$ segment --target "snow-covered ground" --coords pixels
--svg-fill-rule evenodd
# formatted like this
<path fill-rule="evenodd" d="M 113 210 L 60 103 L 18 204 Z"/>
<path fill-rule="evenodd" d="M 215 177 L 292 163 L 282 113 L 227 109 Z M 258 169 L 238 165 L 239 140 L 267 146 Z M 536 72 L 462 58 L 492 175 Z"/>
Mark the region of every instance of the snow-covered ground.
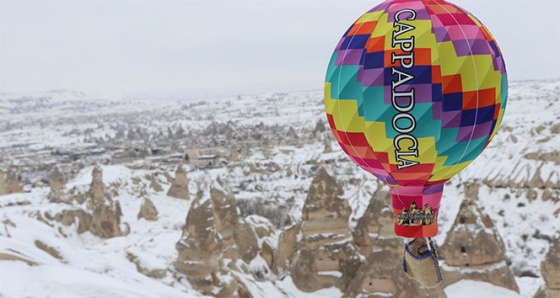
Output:
<path fill-rule="evenodd" d="M 83 138 L 114 138 L 121 127 L 138 127 L 153 133 L 172 127 L 181 127 L 199 134 L 215 123 L 232 127 L 238 135 L 261 133 L 273 141 L 268 154 L 260 147 L 250 148 L 245 162 L 230 162 L 227 167 L 199 170 L 187 166 L 191 194 L 196 193 L 199 183 L 219 178 L 230 185 L 239 201 L 255 201 L 274 209 L 283 205 L 293 221 L 299 220 L 308 188 L 318 165 L 322 163 L 344 184 L 345 196 L 353 210 L 353 219 L 362 215 L 378 182 L 350 162 L 331 138 L 332 153 L 324 153 L 323 137 L 330 136 L 328 131 L 312 142 L 301 138 L 293 144 L 275 145 L 274 132 L 287 133 L 291 126 L 299 136 L 309 136 L 319 121 L 325 121 L 321 92 L 243 96 L 213 101 L 116 101 L 92 99 L 80 93 L 59 91 L 54 93 L 22 95 L 0 95 L 0 164 L 24 164 L 33 159 L 33 153 L 48 150 L 72 150 L 94 145 Z M 0 196 L 0 297 L 201 297 L 174 267 L 177 256 L 175 245 L 180 238 L 191 201 L 172 198 L 165 195 L 171 184 L 161 175 L 156 176 L 164 191 L 158 192 L 148 187 L 147 175 L 174 171 L 173 166 L 163 165 L 149 170 L 117 165 L 104 165 L 103 169 L 105 185 L 115 185 L 123 212 L 122 222 L 131 226 L 130 235 L 103 240 L 88 232 L 78 235 L 76 226 L 66 226 L 38 220 L 37 213 L 54 215 L 73 206 L 48 202 L 49 187 L 33 187 L 29 192 Z M 441 245 L 456 216 L 464 195 L 464 183 L 486 181 L 479 189 L 479 205 L 494 221 L 507 249 L 506 258 L 520 288 L 520 294 L 482 282 L 462 281 L 444 289 L 448 297 L 531 297 L 544 282 L 540 277 L 540 264 L 549 247 L 549 239 L 559 235 L 560 218 L 555 212 L 560 208 L 559 189 L 552 187 L 527 187 L 522 183 L 538 174 L 544 182 L 557 183 L 560 177 L 557 161 L 531 158 L 531 153 L 545 154 L 559 152 L 560 133 L 554 133 L 553 126 L 560 122 L 560 81 L 543 82 L 515 82 L 510 85 L 510 97 L 502 130 L 479 158 L 446 186 L 440 212 L 440 233 L 436 240 Z M 258 282 L 249 276 L 242 277 L 255 297 L 339 297 L 343 294 L 338 289 L 326 289 L 313 293 L 303 293 L 295 287 L 289 276 L 281 280 Z M 136 218 L 142 201 L 140 191 L 145 191 L 159 211 L 159 219 L 153 222 Z M 72 176 L 65 189 L 86 190 L 91 182 L 91 167 L 86 166 Z M 517 185 L 492 188 L 491 181 L 501 180 Z M 160 274 L 158 278 L 151 278 L 139 272 L 138 267 Z M 550 192 L 551 200 L 542 200 L 544 192 Z"/>

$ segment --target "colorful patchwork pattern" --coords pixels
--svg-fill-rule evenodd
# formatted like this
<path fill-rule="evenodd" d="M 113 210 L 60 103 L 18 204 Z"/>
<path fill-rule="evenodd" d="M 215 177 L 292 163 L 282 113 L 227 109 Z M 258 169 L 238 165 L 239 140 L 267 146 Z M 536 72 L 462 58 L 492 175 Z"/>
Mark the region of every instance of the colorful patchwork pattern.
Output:
<path fill-rule="evenodd" d="M 390 0 L 382 3 L 360 17 L 347 31 L 337 45 L 328 67 L 325 86 L 325 105 L 329 124 L 336 139 L 346 154 L 361 167 L 392 187 L 430 186 L 443 183 L 470 164 L 486 147 L 499 127 L 507 101 L 507 79 L 504 61 L 498 45 L 486 28 L 472 15 L 459 7 L 441 0 Z"/>

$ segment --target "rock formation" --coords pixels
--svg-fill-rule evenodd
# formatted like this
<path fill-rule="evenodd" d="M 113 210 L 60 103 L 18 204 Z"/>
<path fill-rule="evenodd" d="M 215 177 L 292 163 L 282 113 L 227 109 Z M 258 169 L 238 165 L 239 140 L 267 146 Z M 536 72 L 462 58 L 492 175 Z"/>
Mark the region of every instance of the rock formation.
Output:
<path fill-rule="evenodd" d="M 242 162 L 243 161 L 245 161 L 247 159 L 248 155 L 248 150 L 247 145 L 242 145 L 241 148 L 240 153 Z"/>
<path fill-rule="evenodd" d="M 381 185 L 378 185 L 378 189 L 374 193 L 364 214 L 358 221 L 353 233 L 353 237 L 354 241 L 359 248 L 361 253 L 366 256 L 373 249 L 391 247 L 398 250 L 402 248 L 402 241 L 395 236 L 393 225 L 394 216 L 391 204 L 391 195 L 389 191 L 381 189 Z"/>
<path fill-rule="evenodd" d="M 300 231 L 300 225 L 293 225 L 284 229 L 280 234 L 278 240 L 277 249 L 274 253 L 274 260 L 273 264 L 271 268 L 275 274 L 279 276 L 283 276 L 289 273 L 291 262 L 294 258 L 297 252 L 298 246 L 298 240 L 297 238 Z"/>
<path fill-rule="evenodd" d="M 6 186 L 5 185 L 5 176 L 4 172 L 0 170 L 0 195 L 3 195 L 7 194 Z"/>
<path fill-rule="evenodd" d="M 358 221 L 353 233 L 354 241 L 365 259 L 344 293 L 344 297 L 446 297 L 442 288 L 428 289 L 421 288 L 417 283 L 406 276 L 402 269 L 403 247 L 403 239 L 394 235 L 393 224 L 394 217 L 391 205 L 391 195 L 389 191 L 383 190 L 379 184 L 377 189 L 374 193 L 364 214 Z"/>
<path fill-rule="evenodd" d="M 150 181 L 150 186 L 154 191 L 159 192 L 163 191 L 163 189 L 161 185 L 157 180 L 156 176 L 158 175 L 156 174 L 152 174 L 154 175 L 149 175 L 149 177 L 147 177 Z"/>
<path fill-rule="evenodd" d="M 401 243 L 401 249 L 397 250 L 389 248 L 372 250 L 368 255 L 362 265 L 357 272 L 355 277 L 351 280 L 347 289 L 344 294 L 344 297 L 387 297 L 406 298 L 411 297 L 442 298 L 446 297 L 443 287 L 439 287 L 432 289 L 421 288 L 416 282 L 406 276 L 402 269 L 402 240 L 395 237 Z"/>
<path fill-rule="evenodd" d="M 257 256 L 259 249 L 257 235 L 251 225 L 240 217 L 233 194 L 220 180 L 208 187 L 204 186 L 198 192 L 189 210 L 181 239 L 177 243 L 178 258 L 175 264 L 178 271 L 185 274 L 193 287 L 204 294 L 219 297 L 249 297 L 250 294 L 246 287 L 231 271 L 250 274 L 248 263 Z"/>
<path fill-rule="evenodd" d="M 331 140 L 328 138 L 324 138 L 323 140 L 324 148 L 323 153 L 331 153 L 333 151 L 332 148 Z"/>
<path fill-rule="evenodd" d="M 23 192 L 23 183 L 21 175 L 21 170 L 19 166 L 11 165 L 8 169 L 7 173 L 5 174 L 0 170 L 0 195 L 6 194 L 19 193 Z"/>
<path fill-rule="evenodd" d="M 351 210 L 346 200 L 341 199 L 342 189 L 334 178 L 328 174 L 324 168 L 320 167 L 311 183 L 303 210 L 301 229 L 302 238 L 299 244 L 298 251 L 292 263 L 290 270 L 295 285 L 301 290 L 311 292 L 324 288 L 334 286 L 344 291 L 355 274 L 360 264 L 359 254 L 352 244 L 352 237 L 348 225 L 348 220 Z"/>
<path fill-rule="evenodd" d="M 264 143 L 263 141 L 262 147 L 261 145 L 263 157 L 268 160 L 268 158 L 269 160 L 272 153 L 271 150 L 270 143 L 266 138 Z"/>
<path fill-rule="evenodd" d="M 187 174 L 183 167 L 183 162 L 181 161 L 177 167 L 175 174 L 175 178 L 173 179 L 171 187 L 166 195 L 173 197 L 183 199 L 189 199 L 189 194 Z"/>
<path fill-rule="evenodd" d="M 272 223 L 266 218 L 256 215 L 250 215 L 245 218 L 245 220 L 249 226 L 250 225 L 256 236 L 259 256 L 266 262 L 267 266 L 261 270 L 264 272 L 252 272 L 255 277 L 260 280 L 264 279 L 264 275 L 270 275 L 275 272 L 273 269 L 276 263 L 275 253 L 277 250 L 277 245 L 273 240 L 277 240 L 276 233 L 276 229 Z"/>
<path fill-rule="evenodd" d="M 92 181 L 88 193 L 90 200 L 87 204 L 93 209 L 104 204 L 106 201 L 110 200 L 109 196 L 105 193 L 105 186 L 103 182 L 103 169 L 99 166 L 95 166 L 92 171 Z"/>
<path fill-rule="evenodd" d="M 78 233 L 89 231 L 96 236 L 104 238 L 109 238 L 127 235 L 130 231 L 128 224 L 124 222 L 125 229 L 123 230 L 121 226 L 122 211 L 118 200 L 112 200 L 110 195 L 106 192 L 106 188 L 103 182 L 103 169 L 99 166 L 95 166 L 92 171 L 92 181 L 89 189 L 85 195 L 75 193 L 75 189 L 69 191 L 69 195 L 80 204 L 84 202 L 83 198 L 85 197 L 87 202 L 88 211 L 81 209 L 65 210 L 55 215 L 54 218 L 49 218 L 46 214 L 47 219 L 58 221 L 64 225 L 69 226 L 74 224 L 78 224 Z M 64 178 L 60 171 L 55 170 L 51 176 L 51 181 L 54 181 L 54 189 L 51 190 L 51 196 L 62 189 Z"/>
<path fill-rule="evenodd" d="M 232 146 L 230 150 L 230 160 L 233 161 L 238 159 L 238 151 L 237 146 L 233 145 Z"/>
<path fill-rule="evenodd" d="M 456 219 L 451 229 L 448 233 L 444 243 L 440 250 L 440 255 L 445 259 L 445 263 L 442 267 L 444 279 L 442 287 L 452 284 L 462 279 L 466 279 L 489 282 L 497 286 L 520 292 L 511 272 L 505 261 L 505 246 L 495 227 L 493 222 L 488 215 L 483 214 L 475 202 L 465 199 L 462 203 Z"/>
<path fill-rule="evenodd" d="M 70 210 L 68 209 L 61 212 L 55 215 L 54 220 L 61 223 L 66 226 L 69 226 L 77 223 L 78 227 L 77 233 L 81 234 L 89 230 L 92 222 L 92 218 L 91 214 L 81 209 Z"/>
<path fill-rule="evenodd" d="M 478 201 L 479 197 L 478 196 L 480 186 L 478 182 L 476 181 L 473 182 L 464 184 L 464 190 L 465 196 L 466 198 L 474 201 Z"/>
<path fill-rule="evenodd" d="M 557 171 L 553 170 L 560 164 L 560 150 L 553 152 L 534 152 L 525 154 L 524 157 L 513 163 L 502 165 L 500 171 L 483 179 L 484 184 L 493 187 L 507 187 L 529 189 L 543 188 L 552 189 L 560 189 L 560 176 Z"/>
<path fill-rule="evenodd" d="M 115 201 L 109 205 L 105 204 L 96 207 L 92 214 L 92 219 L 91 224 L 89 229 L 91 233 L 97 236 L 104 238 L 109 238 L 127 235 L 129 231 L 127 230 L 123 231 L 120 226 L 121 222 L 122 212 L 120 205 L 118 201 Z"/>
<path fill-rule="evenodd" d="M 314 137 L 315 136 L 319 135 L 325 131 L 326 131 L 326 127 L 324 122 L 322 120 L 318 120 L 314 129 L 312 133 Z"/>
<path fill-rule="evenodd" d="M 127 223 L 124 223 L 125 229 L 122 229 L 121 224 L 122 211 L 118 201 L 114 201 L 109 204 L 104 204 L 96 207 L 91 214 L 83 209 L 70 209 L 64 210 L 53 217 L 47 213 L 45 213 L 45 218 L 49 220 L 54 220 L 66 226 L 77 225 L 77 232 L 81 234 L 88 231 L 97 236 L 103 238 L 109 238 L 128 235 L 130 228 Z"/>
<path fill-rule="evenodd" d="M 273 224 L 266 218 L 261 216 L 255 215 L 250 215 L 245 218 L 245 219 L 253 228 L 259 239 L 262 239 L 271 236 L 275 231 L 276 230 Z"/>
<path fill-rule="evenodd" d="M 294 128 L 290 126 L 288 131 L 286 135 L 286 139 L 292 142 L 299 139 L 299 137 Z"/>
<path fill-rule="evenodd" d="M 544 259 L 541 264 L 541 274 L 546 284 L 540 288 L 534 296 L 534 298 L 545 298 L 560 297 L 560 238 L 557 238 L 551 246 L 549 251 Z"/>
<path fill-rule="evenodd" d="M 66 182 L 66 178 L 58 166 L 55 166 L 50 176 L 50 185 L 51 191 L 49 195 L 49 198 L 54 201 L 59 201 L 62 197 L 64 193 L 64 189 Z"/>
<path fill-rule="evenodd" d="M 208 290 L 212 287 L 214 282 L 213 277 L 220 269 L 219 259 L 222 245 L 213 218 L 213 207 L 208 193 L 203 191 L 199 191 L 194 200 L 188 213 L 181 240 L 176 244 L 176 248 L 179 254 L 176 266 L 179 271 L 187 275 L 190 283 L 197 288 L 207 288 Z"/>
<path fill-rule="evenodd" d="M 242 260 L 248 263 L 258 255 L 259 249 L 258 241 L 257 236 L 255 232 L 250 224 L 243 220 L 237 223 L 234 230 L 233 237 Z"/>
<path fill-rule="evenodd" d="M 144 198 L 144 199 L 139 212 L 137 216 L 137 220 L 142 218 L 149 221 L 154 221 L 158 219 L 158 211 L 152 201 L 148 198 Z"/>

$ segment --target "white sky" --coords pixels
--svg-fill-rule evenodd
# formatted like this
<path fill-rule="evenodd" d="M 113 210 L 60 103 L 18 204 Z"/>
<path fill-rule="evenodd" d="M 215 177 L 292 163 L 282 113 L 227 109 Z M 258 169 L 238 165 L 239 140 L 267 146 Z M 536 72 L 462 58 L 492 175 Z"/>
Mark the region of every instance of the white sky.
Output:
<path fill-rule="evenodd" d="M 317 90 L 322 88 L 328 60 L 338 40 L 355 19 L 382 1 L 286 0 L 16 0 L 0 0 L 0 92 L 38 91 L 54 89 L 68 89 L 97 94 L 133 95 L 148 94 L 197 96 L 280 91 Z M 560 0 L 456 0 L 452 2 L 470 11 L 488 27 L 497 40 L 504 53 L 510 80 L 560 78 Z"/>

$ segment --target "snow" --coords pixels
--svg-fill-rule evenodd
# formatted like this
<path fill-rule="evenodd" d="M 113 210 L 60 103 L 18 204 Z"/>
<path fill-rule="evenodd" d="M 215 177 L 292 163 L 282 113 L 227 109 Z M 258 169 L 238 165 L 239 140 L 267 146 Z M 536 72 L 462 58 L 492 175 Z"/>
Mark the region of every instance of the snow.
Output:
<path fill-rule="evenodd" d="M 318 274 L 321 275 L 326 276 L 330 276 L 340 278 L 342 278 L 343 275 L 342 274 L 340 271 L 319 271 Z"/>
<path fill-rule="evenodd" d="M 284 279 L 280 280 L 275 283 L 276 287 L 282 289 L 283 295 L 276 295 L 278 296 L 271 295 L 259 296 L 262 297 L 279 297 L 302 298 L 314 298 L 318 297 L 325 298 L 335 298 L 342 297 L 343 293 L 339 289 L 334 287 L 328 288 L 323 289 L 315 292 L 310 293 L 304 292 L 298 289 L 294 284 L 292 280 L 291 276 L 286 276 Z"/>
<path fill-rule="evenodd" d="M 448 298 L 466 298 L 481 297 L 504 298 L 509 298 L 522 297 L 517 293 L 513 291 L 503 288 L 495 286 L 489 283 L 467 280 L 463 280 L 449 286 L 445 288 L 445 292 Z"/>
<path fill-rule="evenodd" d="M 131 225 L 130 235 L 110 239 L 101 239 L 89 233 L 77 234 L 77 226 L 48 225 L 37 220 L 37 214 L 54 216 L 65 209 L 76 209 L 84 206 L 50 203 L 47 198 L 50 189 L 37 183 L 26 193 L 0 196 L 0 254 L 7 253 L 37 264 L 32 266 L 20 261 L 0 260 L 0 297 L 195 297 L 200 296 L 174 267 L 177 256 L 175 245 L 181 238 L 183 225 L 192 201 L 172 198 L 165 195 L 171 185 L 162 173 L 174 174 L 175 168 L 154 159 L 147 163 L 141 159 L 130 163 L 135 169 L 122 164 L 108 165 L 101 163 L 106 188 L 119 190 L 113 199 L 120 201 L 123 213 L 122 222 Z M 560 208 L 557 193 L 548 202 L 541 199 L 545 190 L 558 193 L 558 189 L 530 189 L 537 199 L 529 199 L 528 189 L 521 187 L 489 187 L 490 180 L 501 180 L 522 184 L 537 173 L 543 181 L 559 182 L 559 166 L 552 161 L 527 158 L 527 153 L 557 153 L 560 143 L 560 134 L 552 134 L 550 128 L 560 120 L 560 81 L 513 82 L 503 127 L 480 157 L 446 185 L 439 214 L 440 231 L 435 242 L 442 245 L 465 196 L 464 183 L 481 182 L 478 204 L 492 219 L 506 246 L 506 256 L 520 289 L 520 295 L 482 282 L 462 281 L 445 289 L 449 297 L 531 297 L 544 282 L 540 274 L 540 264 L 549 249 L 549 239 L 559 234 L 560 219 L 553 213 Z M 297 134 L 313 130 L 317 122 L 325 119 L 321 92 L 251 96 L 193 104 L 177 101 L 156 100 L 134 101 L 101 101 L 83 94 L 66 92 L 0 97 L 0 167 L 10 163 L 25 164 L 33 159 L 35 153 L 42 155 L 39 165 L 52 163 L 51 151 L 101 153 L 94 143 L 83 141 L 85 135 L 115 137 L 119 127 L 140 127 L 150 132 L 180 125 L 198 135 L 213 123 L 230 125 L 239 133 L 260 132 L 257 125 L 278 126 L 277 137 L 292 127 Z M 207 170 L 188 169 L 189 189 L 192 199 L 201 186 L 203 193 L 202 203 L 210 197 L 206 185 L 212 185 L 227 193 L 231 190 L 238 201 L 254 202 L 257 206 L 277 211 L 284 210 L 294 224 L 300 221 L 308 187 L 318 166 L 323 165 L 344 187 L 344 198 L 353 210 L 348 222 L 352 229 L 363 214 L 379 183 L 374 177 L 360 169 L 345 156 L 327 131 L 320 137 L 331 141 L 332 153 L 323 153 L 324 141 L 270 147 L 270 158 L 265 158 L 261 148 L 249 147 L 246 162 L 230 161 L 227 167 Z M 344 294 L 334 287 L 309 294 L 298 290 L 289 275 L 282 278 L 267 275 L 263 281 L 256 281 L 254 276 L 239 274 L 255 297 L 340 297 Z M 86 191 L 91 183 L 92 164 L 85 164 L 66 185 L 66 190 Z M 158 221 L 150 222 L 136 217 L 142 201 L 141 190 L 152 200 L 158 211 Z M 260 214 L 248 217 L 252 223 L 263 228 L 271 228 L 270 220 Z M 147 270 L 157 270 L 165 275 L 160 278 L 149 278 L 137 271 L 137 265 Z M 154 175 L 165 191 L 157 192 L 150 188 L 146 175 Z M 266 268 L 266 262 L 259 257 L 250 264 L 251 271 Z M 36 240 L 55 250 L 59 257 L 53 256 L 36 245 Z M 266 240 L 275 249 L 280 234 L 276 231 Z M 538 278 L 520 277 L 523 272 L 534 273 Z M 49 177 L 26 177 L 33 183 Z M 222 185 L 214 182 L 218 177 L 223 181 Z M 335 277 L 338 272 L 327 272 Z"/>
<path fill-rule="evenodd" d="M 448 266 L 445 262 L 441 262 L 440 264 L 441 268 L 449 272 L 453 272 L 453 271 L 457 272 L 466 273 L 464 274 L 480 272 L 481 267 L 464 267 Z M 505 261 L 503 261 L 491 265 L 489 266 L 483 266 L 484 270 L 484 271 L 488 271 L 497 270 L 506 267 L 507 265 Z"/>
<path fill-rule="evenodd" d="M 49 264 L 38 266 L 30 266 L 21 262 L 5 261 L 0 263 L 0 279 L 4 286 L 0 287 L 0 297 L 32 297 L 36 298 L 47 297 L 79 297 L 90 298 L 99 297 L 113 297 L 117 298 L 132 297 L 146 298 L 169 297 L 185 298 L 190 297 L 200 297 L 197 295 L 184 293 L 178 290 L 151 282 L 147 279 L 141 280 L 130 280 L 126 282 L 110 277 L 103 273 L 97 273 L 76 269 L 70 266 Z"/>
<path fill-rule="evenodd" d="M 164 285 L 138 273 L 134 267 L 122 258 L 123 251 L 116 250 L 118 246 L 128 245 L 123 237 L 112 239 L 95 245 L 99 240 L 92 237 L 84 237 L 83 241 L 95 249 L 89 250 L 82 249 L 76 250 L 76 246 L 59 235 L 56 230 L 42 223 L 25 216 L 10 216 L 10 224 L 5 224 L 0 239 L 0 253 L 20 256 L 36 264 L 32 266 L 22 262 L 10 261 L 0 261 L 0 279 L 4 286 L 0 287 L 0 296 L 4 297 L 196 297 L 195 293 L 191 295 L 177 289 Z M 35 244 L 37 240 L 54 249 L 61 259 L 50 255 Z M 161 265 L 161 261 L 155 259 L 156 266 Z M 6 223 L 5 218 L 1 221 Z"/>
<path fill-rule="evenodd" d="M 522 297 L 533 298 L 538 289 L 543 285 L 544 285 L 544 281 L 543 280 L 539 278 L 527 277 L 515 277 L 516 281 L 520 289 L 520 296 Z"/>

